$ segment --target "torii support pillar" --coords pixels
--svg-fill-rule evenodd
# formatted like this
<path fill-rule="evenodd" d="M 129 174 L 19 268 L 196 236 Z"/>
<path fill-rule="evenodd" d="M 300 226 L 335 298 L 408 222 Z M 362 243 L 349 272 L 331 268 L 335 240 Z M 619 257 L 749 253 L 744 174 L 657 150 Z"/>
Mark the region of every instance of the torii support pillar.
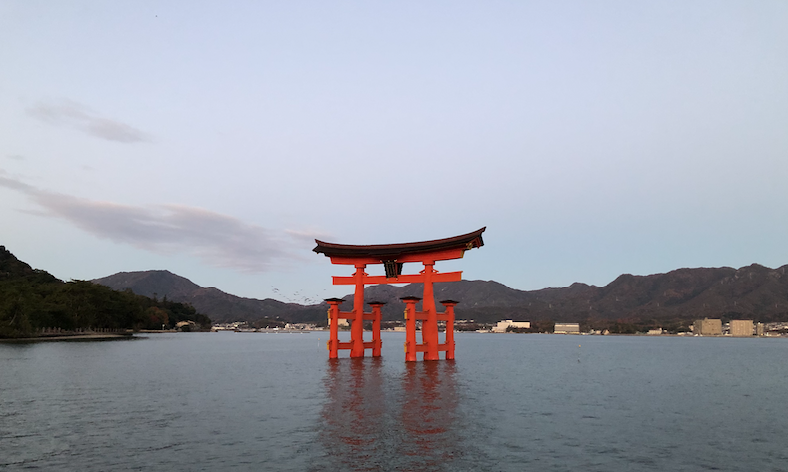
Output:
<path fill-rule="evenodd" d="M 416 304 L 422 299 L 418 297 L 404 297 L 400 299 L 406 304 L 405 314 L 406 328 L 406 340 L 404 346 L 407 361 L 417 361 L 417 352 L 424 352 L 424 360 L 438 360 L 440 351 L 445 352 L 445 359 L 455 359 L 454 324 L 454 308 L 459 302 L 448 300 L 440 301 L 446 308 L 445 313 L 436 313 L 434 307 L 432 309 L 434 316 L 430 316 L 427 311 L 416 312 Z M 437 321 L 445 321 L 445 342 L 441 344 L 438 340 L 438 330 Z M 416 330 L 416 320 L 422 320 L 422 344 L 417 343 Z M 425 333 L 430 333 L 434 328 L 435 338 L 426 338 Z M 427 357 L 430 352 L 434 352 L 434 357 Z"/>
<path fill-rule="evenodd" d="M 415 306 L 417 302 L 421 300 L 419 297 L 405 297 L 400 299 L 407 305 L 404 313 L 406 328 L 406 340 L 404 346 L 406 357 L 406 361 L 417 361 L 417 356 L 418 346 L 416 340 L 416 311 Z"/>
<path fill-rule="evenodd" d="M 338 350 L 343 349 L 349 349 L 351 357 L 364 357 L 364 349 L 372 348 L 372 357 L 377 357 L 381 355 L 382 344 L 381 337 L 381 324 L 382 314 L 381 309 L 385 302 L 374 301 L 369 303 L 372 307 L 372 312 L 363 314 L 361 321 L 357 320 L 355 308 L 352 312 L 341 312 L 339 307 L 345 300 L 337 298 L 332 298 L 324 300 L 329 304 L 328 321 L 330 336 L 327 347 L 331 359 L 338 358 Z M 353 325 L 362 327 L 355 331 L 351 325 L 351 342 L 339 342 L 338 335 L 339 319 L 348 319 L 353 320 Z M 363 324 L 364 320 L 372 321 L 372 342 L 363 342 Z M 355 347 L 359 351 L 354 351 Z"/>
<path fill-rule="evenodd" d="M 446 307 L 445 318 L 446 323 L 445 328 L 445 353 L 446 359 L 455 359 L 454 323 L 455 319 L 454 308 L 459 302 L 451 300 L 444 300 L 439 302 Z"/>
<path fill-rule="evenodd" d="M 372 336 L 373 340 L 372 353 L 373 357 L 380 357 L 382 348 L 381 333 L 382 307 L 386 303 L 377 301 L 373 301 L 368 303 L 372 308 Z"/>
<path fill-rule="evenodd" d="M 339 310 L 339 305 L 345 300 L 337 298 L 332 298 L 324 300 L 329 304 L 328 317 L 328 322 L 330 334 L 330 337 L 327 343 L 327 348 L 329 351 L 329 358 L 333 359 L 338 358 L 338 351 L 339 347 L 338 334 Z"/>
<path fill-rule="evenodd" d="M 372 313 L 364 313 L 364 285 L 422 283 L 424 288 L 423 298 L 402 299 L 406 302 L 406 361 L 416 361 L 416 352 L 423 352 L 423 360 L 439 360 L 441 351 L 446 352 L 446 359 L 454 359 L 453 321 L 455 301 L 444 301 L 446 313 L 438 313 L 435 305 L 433 283 L 461 281 L 462 272 L 439 273 L 434 268 L 436 261 L 462 258 L 466 251 L 483 245 L 482 235 L 486 227 L 472 233 L 445 239 L 412 243 L 360 246 L 329 243 L 316 240 L 317 246 L 313 250 L 331 258 L 332 264 L 351 265 L 356 269 L 351 277 L 333 277 L 333 285 L 351 285 L 355 287 L 352 312 L 339 312 L 340 299 L 328 299 L 331 336 L 328 346 L 331 358 L 337 357 L 339 349 L 350 349 L 350 357 L 363 357 L 366 349 L 373 349 L 373 356 L 380 355 L 380 309 L 383 303 L 371 302 Z M 338 319 L 352 319 L 351 342 L 343 343 L 338 342 Z M 402 274 L 403 264 L 416 262 L 423 264 L 424 268 L 419 274 Z M 370 264 L 384 264 L 385 276 L 370 276 L 363 270 Z M 363 342 L 363 320 L 373 320 L 373 341 Z M 439 343 L 438 320 L 447 322 L 446 340 L 444 344 Z M 422 322 L 422 342 L 418 345 L 415 333 L 416 319 Z M 415 307 L 418 300 L 422 300 L 422 311 L 417 312 Z"/>

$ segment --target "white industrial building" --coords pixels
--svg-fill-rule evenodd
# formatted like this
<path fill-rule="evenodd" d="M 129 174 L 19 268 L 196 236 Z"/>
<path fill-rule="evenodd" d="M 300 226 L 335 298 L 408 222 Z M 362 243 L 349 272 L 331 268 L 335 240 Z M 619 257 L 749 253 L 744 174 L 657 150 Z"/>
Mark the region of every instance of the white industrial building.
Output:
<path fill-rule="evenodd" d="M 580 328 L 579 323 L 556 323 L 554 329 L 554 334 L 580 334 Z"/>
<path fill-rule="evenodd" d="M 507 331 L 507 328 L 512 327 L 512 328 L 529 329 L 531 325 L 529 321 L 522 321 L 504 320 L 498 322 L 494 328 L 493 326 L 492 332 L 502 333 Z"/>

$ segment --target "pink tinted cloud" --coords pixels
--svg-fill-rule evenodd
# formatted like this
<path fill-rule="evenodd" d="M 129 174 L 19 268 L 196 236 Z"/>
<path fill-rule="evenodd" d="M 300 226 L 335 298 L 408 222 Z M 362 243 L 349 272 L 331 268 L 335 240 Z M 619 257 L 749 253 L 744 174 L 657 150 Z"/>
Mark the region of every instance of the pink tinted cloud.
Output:
<path fill-rule="evenodd" d="M 200 208 L 178 205 L 135 206 L 87 199 L 40 190 L 23 182 L 0 174 L 0 186 L 24 193 L 44 210 L 43 215 L 61 218 L 92 235 L 145 250 L 163 254 L 188 253 L 215 267 L 227 268 L 246 273 L 256 273 L 270 271 L 287 262 L 299 259 L 297 252 L 306 249 L 304 241 L 286 231 L 278 232 L 256 225 L 247 223 L 237 218 Z"/>
<path fill-rule="evenodd" d="M 80 104 L 69 100 L 39 102 L 27 110 L 28 114 L 41 121 L 56 126 L 64 126 L 77 129 L 92 136 L 106 140 L 124 143 L 133 143 L 151 141 L 150 137 L 142 131 L 122 122 L 107 118 Z"/>

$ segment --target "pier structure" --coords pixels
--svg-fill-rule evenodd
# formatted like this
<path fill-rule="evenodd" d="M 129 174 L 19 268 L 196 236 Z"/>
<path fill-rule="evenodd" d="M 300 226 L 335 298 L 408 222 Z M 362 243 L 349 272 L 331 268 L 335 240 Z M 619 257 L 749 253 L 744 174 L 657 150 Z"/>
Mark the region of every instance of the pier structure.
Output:
<path fill-rule="evenodd" d="M 457 259 L 462 258 L 465 252 L 483 245 L 482 234 L 486 228 L 482 228 L 474 232 L 445 239 L 397 244 L 373 245 L 351 245 L 331 243 L 315 240 L 317 245 L 312 251 L 329 257 L 332 264 L 353 266 L 356 270 L 352 276 L 333 276 L 333 285 L 351 285 L 355 287 L 352 311 L 340 311 L 340 305 L 344 300 L 336 298 L 327 299 L 330 336 L 327 346 L 330 358 L 337 358 L 339 350 L 350 349 L 350 357 L 364 357 L 366 349 L 372 349 L 372 356 L 380 356 L 381 350 L 380 328 L 381 310 L 385 303 L 376 301 L 368 302 L 372 310 L 364 313 L 364 285 L 423 283 L 423 297 L 404 297 L 406 329 L 405 355 L 407 361 L 416 361 L 418 352 L 423 353 L 423 360 L 440 360 L 440 352 L 445 352 L 445 359 L 453 359 L 455 345 L 453 336 L 454 308 L 458 302 L 451 300 L 441 301 L 446 311 L 439 313 L 436 308 L 433 284 L 440 282 L 453 282 L 461 280 L 462 271 L 439 273 L 434 267 L 437 261 Z M 339 319 L 351 320 L 351 340 L 347 342 L 338 342 Z M 385 272 L 384 276 L 370 276 L 364 271 L 367 265 L 383 264 Z M 420 263 L 424 268 L 417 274 L 402 274 L 403 266 L 408 263 Z M 372 321 L 372 340 L 365 342 L 363 338 L 365 321 Z M 439 343 L 438 321 L 446 321 L 445 342 Z M 421 343 L 416 340 L 416 321 L 421 321 Z M 416 303 L 422 302 L 421 311 L 416 311 Z"/>

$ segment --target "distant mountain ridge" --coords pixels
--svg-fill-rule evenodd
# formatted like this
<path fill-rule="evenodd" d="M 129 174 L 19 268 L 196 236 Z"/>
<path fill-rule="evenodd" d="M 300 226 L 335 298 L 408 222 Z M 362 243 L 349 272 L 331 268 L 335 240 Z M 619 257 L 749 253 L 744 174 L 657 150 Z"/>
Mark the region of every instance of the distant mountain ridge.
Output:
<path fill-rule="evenodd" d="M 209 314 L 214 322 L 221 323 L 237 321 L 254 321 L 266 318 L 274 319 L 278 317 L 287 321 L 300 319 L 304 317 L 317 319 L 317 311 L 325 313 L 325 309 L 315 305 L 309 306 L 292 303 L 286 303 L 269 298 L 262 300 L 235 296 L 212 287 L 201 287 L 187 279 L 165 270 L 149 270 L 151 271 L 122 272 L 103 278 L 92 280 L 93 283 L 104 285 L 117 290 L 130 289 L 135 293 L 161 299 L 165 297 L 170 300 L 191 304 L 200 312 Z"/>
<path fill-rule="evenodd" d="M 458 319 L 473 319 L 479 322 L 491 322 L 503 319 L 538 321 L 545 320 L 582 323 L 600 326 L 613 322 L 660 326 L 683 323 L 702 317 L 754 319 L 760 321 L 788 320 L 788 278 L 785 266 L 775 269 L 753 264 L 739 269 L 719 268 L 678 269 L 667 273 L 644 276 L 622 275 L 604 287 L 575 283 L 568 287 L 524 291 L 510 288 L 493 281 L 464 281 L 435 284 L 435 302 L 446 299 L 460 300 L 456 311 Z M 289 321 L 325 321 L 326 305 L 303 305 L 270 299 L 261 300 L 237 297 L 214 288 L 204 288 L 165 270 L 121 273 L 92 281 L 116 289 L 131 288 L 135 293 L 189 303 L 218 322 L 243 320 L 252 321 L 264 318 L 279 318 Z M 383 311 L 385 320 L 401 320 L 404 307 L 399 297 L 421 294 L 421 284 L 411 284 L 402 287 L 386 285 L 367 287 L 364 299 L 387 302 Z M 346 295 L 342 310 L 351 310 L 352 295 Z"/>

